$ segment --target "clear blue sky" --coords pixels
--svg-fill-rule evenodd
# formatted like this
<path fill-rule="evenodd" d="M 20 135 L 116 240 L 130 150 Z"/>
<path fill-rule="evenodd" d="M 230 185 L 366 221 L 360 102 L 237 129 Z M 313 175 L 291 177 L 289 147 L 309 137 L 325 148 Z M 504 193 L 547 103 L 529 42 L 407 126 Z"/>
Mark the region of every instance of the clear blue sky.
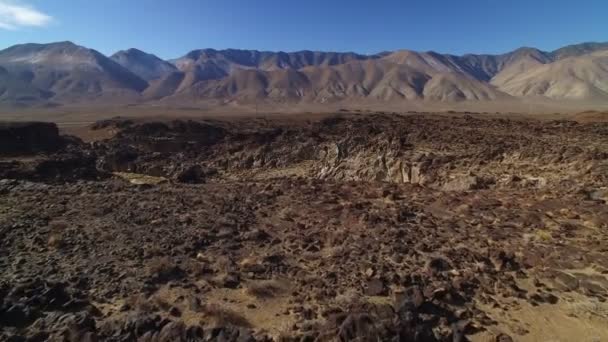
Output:
<path fill-rule="evenodd" d="M 199 48 L 233 48 L 292 51 L 305 49 L 373 53 L 394 49 L 432 50 L 452 54 L 475 53 L 502 53 L 521 46 L 531 46 L 549 50 L 569 44 L 587 41 L 608 41 L 608 0 L 444 0 L 440 1 L 420 0 L 309 0 L 305 1 L 277 0 L 14 0 L 0 0 L 0 49 L 16 44 L 28 42 L 47 42 L 68 40 L 110 54 L 121 49 L 136 47 L 164 58 L 179 57 L 191 50 Z M 29 12 L 23 15 L 16 12 L 25 8 Z"/>

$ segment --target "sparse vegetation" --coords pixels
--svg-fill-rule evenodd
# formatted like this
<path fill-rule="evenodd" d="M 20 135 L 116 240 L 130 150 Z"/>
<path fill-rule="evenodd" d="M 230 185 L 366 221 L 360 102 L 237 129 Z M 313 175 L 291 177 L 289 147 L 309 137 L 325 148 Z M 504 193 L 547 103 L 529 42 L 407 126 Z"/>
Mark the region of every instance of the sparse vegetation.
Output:
<path fill-rule="evenodd" d="M 256 281 L 247 283 L 246 288 L 246 293 L 251 296 L 258 299 L 266 299 L 273 298 L 281 294 L 284 290 L 284 286 L 279 282 L 275 280 L 270 280 L 266 281 Z"/>
<path fill-rule="evenodd" d="M 543 230 L 539 229 L 535 231 L 536 237 L 538 240 L 546 242 L 552 240 L 553 238 L 551 232 L 547 230 Z"/>
<path fill-rule="evenodd" d="M 49 225 L 48 246 L 55 249 L 59 249 L 65 246 L 65 235 L 68 228 L 68 223 L 64 221 L 52 221 Z"/>
<path fill-rule="evenodd" d="M 147 269 L 148 276 L 160 282 L 164 282 L 175 279 L 178 279 L 184 276 L 183 270 L 172 260 L 168 257 L 155 257 L 148 262 Z"/>
<path fill-rule="evenodd" d="M 218 304 L 208 304 L 203 306 L 201 313 L 205 316 L 207 322 L 213 325 L 220 326 L 225 326 L 225 325 L 241 327 L 251 327 L 250 322 L 244 317 L 240 314 L 232 310 L 223 307 Z"/>

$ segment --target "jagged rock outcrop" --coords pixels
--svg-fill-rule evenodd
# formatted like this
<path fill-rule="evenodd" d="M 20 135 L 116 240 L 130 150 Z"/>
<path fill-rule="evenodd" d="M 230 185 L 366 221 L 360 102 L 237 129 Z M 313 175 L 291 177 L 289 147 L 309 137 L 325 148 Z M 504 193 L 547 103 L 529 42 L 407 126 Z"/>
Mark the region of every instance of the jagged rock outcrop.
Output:
<path fill-rule="evenodd" d="M 0 155 L 11 155 L 34 154 L 42 152 L 53 152 L 65 146 L 66 140 L 59 135 L 58 127 L 53 123 L 35 122 L 0 122 Z"/>

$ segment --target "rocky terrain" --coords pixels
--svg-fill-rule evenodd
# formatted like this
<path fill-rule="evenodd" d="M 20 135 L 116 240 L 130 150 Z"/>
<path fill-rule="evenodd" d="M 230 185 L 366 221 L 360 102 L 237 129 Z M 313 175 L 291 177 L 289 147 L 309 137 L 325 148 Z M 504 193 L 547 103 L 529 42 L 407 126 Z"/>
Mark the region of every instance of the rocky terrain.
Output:
<path fill-rule="evenodd" d="M 608 139 L 608 124 L 595 122 L 518 120 L 466 115 L 360 115 L 345 113 L 323 118 L 144 121 L 116 118 L 95 123 L 90 130 L 113 132 L 109 139 L 86 143 L 75 137 L 61 136 L 53 124 L 2 124 L 0 170 L 0 340 L 15 341 L 352 341 L 600 341 L 608 339 Z"/>

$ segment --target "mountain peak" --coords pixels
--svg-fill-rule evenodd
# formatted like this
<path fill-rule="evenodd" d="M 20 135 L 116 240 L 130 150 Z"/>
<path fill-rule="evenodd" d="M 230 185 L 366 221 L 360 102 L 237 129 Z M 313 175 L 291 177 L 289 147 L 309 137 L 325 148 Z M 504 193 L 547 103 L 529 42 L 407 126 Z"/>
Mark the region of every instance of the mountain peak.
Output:
<path fill-rule="evenodd" d="M 110 57 L 114 61 L 146 81 L 157 79 L 166 74 L 177 70 L 173 65 L 163 60 L 152 54 L 150 54 L 135 48 L 129 48 L 131 49 L 118 51 Z"/>
<path fill-rule="evenodd" d="M 130 49 L 122 50 L 118 51 L 111 56 L 111 58 L 117 56 L 125 55 L 137 57 L 144 56 L 148 56 L 152 55 L 136 48 L 128 48 Z"/>
<path fill-rule="evenodd" d="M 541 50 L 533 47 L 529 47 L 525 46 L 517 49 L 507 54 L 508 55 L 524 55 L 543 56 L 548 56 L 550 53 Z"/>
<path fill-rule="evenodd" d="M 78 45 L 71 41 L 62 41 L 58 42 L 54 42 L 46 44 L 41 44 L 44 45 L 53 46 L 70 47 L 78 46 Z"/>
<path fill-rule="evenodd" d="M 29 44 L 17 45 L 0 52 L 0 66 L 7 70 L 9 75 L 4 77 L 10 81 L 11 86 L 18 86 L 25 89 L 38 89 L 43 94 L 53 94 L 54 98 L 69 101 L 77 99 L 91 99 L 103 94 L 109 94 L 114 92 L 135 94 L 136 95 L 146 87 L 148 83 L 97 51 L 66 41 L 43 44 Z M 28 75 L 24 79 L 23 75 Z"/>

